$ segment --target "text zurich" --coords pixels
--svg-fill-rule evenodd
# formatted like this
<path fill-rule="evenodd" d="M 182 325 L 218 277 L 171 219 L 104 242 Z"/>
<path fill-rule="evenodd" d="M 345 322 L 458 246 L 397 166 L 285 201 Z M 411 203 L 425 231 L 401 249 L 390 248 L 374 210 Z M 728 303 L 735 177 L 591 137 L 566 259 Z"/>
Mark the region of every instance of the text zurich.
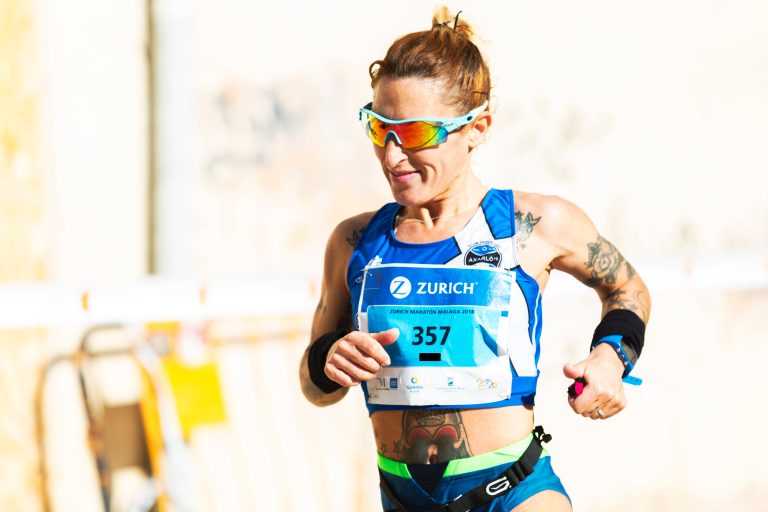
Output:
<path fill-rule="evenodd" d="M 439 295 L 446 294 L 473 294 L 475 283 L 459 282 L 419 282 L 416 293 L 419 294 Z"/>

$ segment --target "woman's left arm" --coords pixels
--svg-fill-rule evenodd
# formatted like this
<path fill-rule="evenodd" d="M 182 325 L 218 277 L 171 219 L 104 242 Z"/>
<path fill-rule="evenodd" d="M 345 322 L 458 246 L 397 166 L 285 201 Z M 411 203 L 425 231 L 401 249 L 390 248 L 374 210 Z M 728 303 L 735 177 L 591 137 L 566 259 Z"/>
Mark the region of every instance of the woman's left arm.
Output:
<path fill-rule="evenodd" d="M 560 198 L 551 197 L 546 208 L 551 222 L 546 231 L 550 242 L 556 247 L 555 254 L 550 266 L 572 275 L 596 291 L 602 303 L 602 320 L 595 332 L 622 335 L 630 344 L 623 343 L 631 357 L 637 356 L 642 348 L 644 329 L 649 319 L 651 304 L 649 292 L 641 277 L 611 242 L 601 236 L 590 219 L 580 208 Z M 568 377 L 585 379 L 584 391 L 578 397 L 569 397 L 569 403 L 576 413 L 595 419 L 605 419 L 618 413 L 627 405 L 622 378 L 627 368 L 615 347 L 609 343 L 599 343 L 592 348 L 587 358 L 578 362 L 565 364 L 563 372 Z M 634 348 L 638 354 L 632 354 Z"/>

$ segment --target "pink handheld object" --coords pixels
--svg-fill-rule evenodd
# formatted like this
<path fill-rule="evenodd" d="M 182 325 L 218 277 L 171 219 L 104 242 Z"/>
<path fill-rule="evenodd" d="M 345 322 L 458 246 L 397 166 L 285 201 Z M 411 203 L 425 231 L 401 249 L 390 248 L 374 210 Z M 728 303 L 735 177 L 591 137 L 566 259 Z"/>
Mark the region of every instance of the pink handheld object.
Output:
<path fill-rule="evenodd" d="M 574 380 L 574 383 L 569 386 L 567 391 L 570 397 L 575 398 L 579 396 L 583 392 L 585 385 L 586 387 L 586 382 L 583 378 L 579 377 Z"/>

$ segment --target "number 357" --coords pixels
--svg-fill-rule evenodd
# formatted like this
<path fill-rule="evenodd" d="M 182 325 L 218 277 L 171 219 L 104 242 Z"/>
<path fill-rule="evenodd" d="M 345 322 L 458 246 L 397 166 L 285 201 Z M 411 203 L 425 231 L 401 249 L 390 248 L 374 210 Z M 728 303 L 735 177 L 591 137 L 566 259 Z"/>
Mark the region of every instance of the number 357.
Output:
<path fill-rule="evenodd" d="M 412 342 L 413 345 L 418 345 L 422 344 L 429 345 L 434 345 L 438 340 L 438 336 L 440 336 L 440 345 L 444 345 L 450 332 L 450 326 L 426 326 L 428 327 L 415 326 L 413 329 L 414 340 Z"/>

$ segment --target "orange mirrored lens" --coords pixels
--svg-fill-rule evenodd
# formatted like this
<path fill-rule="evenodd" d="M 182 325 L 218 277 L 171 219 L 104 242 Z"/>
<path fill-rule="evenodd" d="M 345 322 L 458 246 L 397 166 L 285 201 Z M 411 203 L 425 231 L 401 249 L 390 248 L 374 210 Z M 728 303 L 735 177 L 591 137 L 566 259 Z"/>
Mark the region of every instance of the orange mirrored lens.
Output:
<path fill-rule="evenodd" d="M 369 138 L 377 145 L 383 147 L 390 133 L 394 133 L 404 149 L 415 149 L 427 147 L 443 143 L 447 134 L 440 124 L 421 121 L 417 121 L 393 124 L 384 122 L 372 116 L 368 116 L 367 131 Z"/>

